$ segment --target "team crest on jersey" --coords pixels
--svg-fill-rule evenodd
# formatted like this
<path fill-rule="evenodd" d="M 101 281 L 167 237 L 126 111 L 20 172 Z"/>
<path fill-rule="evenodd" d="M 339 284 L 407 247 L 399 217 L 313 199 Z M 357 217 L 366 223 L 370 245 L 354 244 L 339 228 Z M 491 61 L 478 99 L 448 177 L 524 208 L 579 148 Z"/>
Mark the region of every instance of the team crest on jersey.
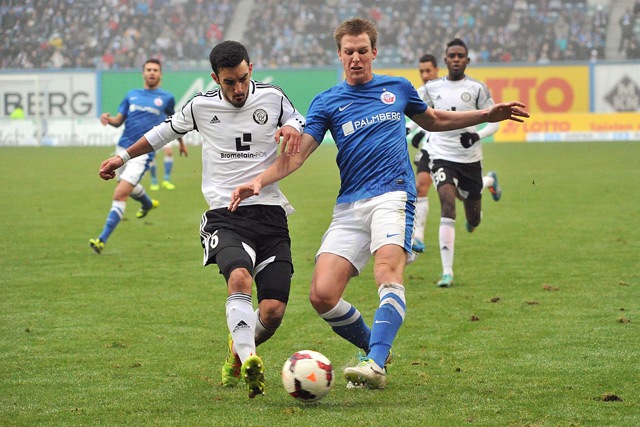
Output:
<path fill-rule="evenodd" d="M 263 125 L 268 121 L 268 116 L 267 112 L 263 109 L 258 109 L 254 111 L 253 116 L 254 121 L 258 124 Z"/>
<path fill-rule="evenodd" d="M 396 95 L 393 93 L 388 91 L 384 91 L 381 96 L 380 98 L 383 103 L 389 105 L 395 103 L 396 99 Z"/>
<path fill-rule="evenodd" d="M 157 107 L 161 107 L 163 104 L 163 100 L 159 97 L 154 99 L 154 103 Z"/>
<path fill-rule="evenodd" d="M 463 92 L 461 95 L 461 100 L 465 102 L 469 102 L 472 98 L 472 94 L 471 94 L 468 92 Z"/>

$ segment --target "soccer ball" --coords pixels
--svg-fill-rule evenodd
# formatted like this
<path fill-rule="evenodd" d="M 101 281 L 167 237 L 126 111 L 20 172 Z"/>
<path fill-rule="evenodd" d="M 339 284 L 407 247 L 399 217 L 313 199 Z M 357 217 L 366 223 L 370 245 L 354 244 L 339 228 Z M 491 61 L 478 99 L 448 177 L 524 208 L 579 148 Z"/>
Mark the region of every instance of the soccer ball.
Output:
<path fill-rule="evenodd" d="M 295 353 L 287 359 L 283 366 L 281 375 L 285 390 L 293 397 L 303 402 L 315 402 L 321 400 L 329 393 L 334 382 L 334 372 L 330 360 L 322 354 L 318 352 L 310 350 L 302 350 Z"/>

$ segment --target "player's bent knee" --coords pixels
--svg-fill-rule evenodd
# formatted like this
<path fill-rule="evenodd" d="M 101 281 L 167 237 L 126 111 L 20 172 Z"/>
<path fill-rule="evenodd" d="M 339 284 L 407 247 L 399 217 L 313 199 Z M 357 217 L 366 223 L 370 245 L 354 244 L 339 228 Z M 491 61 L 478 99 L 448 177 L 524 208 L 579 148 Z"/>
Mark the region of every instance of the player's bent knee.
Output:
<path fill-rule="evenodd" d="M 309 297 L 310 302 L 312 306 L 318 314 L 322 314 L 327 312 L 337 305 L 339 301 L 340 297 L 338 295 L 337 297 L 324 292 L 318 292 L 312 287 Z"/>
<path fill-rule="evenodd" d="M 270 300 L 262 300 L 259 305 L 260 311 L 260 319 L 268 328 L 273 330 L 277 329 L 280 325 L 284 316 L 286 308 L 286 303 L 276 300 Z"/>
<path fill-rule="evenodd" d="M 227 280 L 228 288 L 230 292 L 242 292 L 250 294 L 251 293 L 253 280 L 251 275 L 247 269 L 242 267 L 234 268 L 230 273 Z"/>
<path fill-rule="evenodd" d="M 215 261 L 228 284 L 232 279 L 232 274 L 237 281 L 238 275 L 246 279 L 247 275 L 250 277 L 250 283 L 252 282 L 251 273 L 250 273 L 253 269 L 253 261 L 247 252 L 241 248 L 232 246 L 221 249 L 215 256 Z"/>

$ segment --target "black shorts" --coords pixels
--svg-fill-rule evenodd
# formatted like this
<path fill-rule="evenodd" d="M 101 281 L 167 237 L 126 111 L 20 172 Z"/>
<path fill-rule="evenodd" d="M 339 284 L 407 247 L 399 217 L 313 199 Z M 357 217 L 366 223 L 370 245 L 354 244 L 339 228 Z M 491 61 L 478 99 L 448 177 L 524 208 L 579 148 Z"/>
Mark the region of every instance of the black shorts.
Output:
<path fill-rule="evenodd" d="M 431 176 L 435 185 L 438 189 L 445 184 L 450 184 L 456 187 L 461 198 L 469 200 L 480 200 L 483 188 L 482 171 L 482 164 L 480 161 L 472 163 L 460 163 L 437 159 L 431 160 Z"/>
<path fill-rule="evenodd" d="M 416 169 L 417 173 L 421 172 L 425 172 L 430 173 L 431 169 L 430 168 L 430 160 L 428 152 L 425 150 L 418 150 L 414 158 L 414 164 L 416 165 Z"/>
<path fill-rule="evenodd" d="M 291 246 L 286 214 L 282 207 L 267 205 L 240 206 L 234 213 L 225 208 L 210 210 L 203 214 L 200 229 L 201 243 L 204 250 L 204 265 L 216 264 L 226 279 L 235 268 L 245 267 L 254 277 L 258 291 L 258 299 L 271 298 L 287 302 L 293 270 Z"/>

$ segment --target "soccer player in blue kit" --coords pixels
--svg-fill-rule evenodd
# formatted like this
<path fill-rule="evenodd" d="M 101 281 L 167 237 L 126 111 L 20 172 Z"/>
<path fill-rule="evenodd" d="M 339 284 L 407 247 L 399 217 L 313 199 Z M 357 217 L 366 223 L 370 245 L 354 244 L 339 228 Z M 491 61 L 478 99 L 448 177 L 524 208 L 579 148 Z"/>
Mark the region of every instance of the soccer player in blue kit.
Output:
<path fill-rule="evenodd" d="M 310 300 L 315 310 L 337 334 L 364 351 L 357 366 L 345 368 L 344 374 L 349 384 L 375 389 L 385 388 L 387 380 L 385 365 L 392 345 L 405 316 L 406 306 L 403 279 L 404 269 L 410 256 L 416 197 L 415 179 L 406 142 L 405 114 L 426 130 L 438 131 L 509 119 L 521 122 L 528 114 L 520 102 L 503 103 L 486 110 L 462 112 L 441 111 L 428 108 L 407 79 L 373 74 L 372 63 L 377 55 L 377 28 L 367 19 L 354 18 L 343 22 L 335 29 L 334 36 L 345 75 L 345 81 L 317 95 L 310 106 L 298 153 L 280 156 L 272 165 L 252 181 L 237 187 L 231 198 L 230 210 L 235 210 L 243 199 L 259 194 L 263 187 L 283 178 L 298 169 L 322 141 L 327 130 L 331 132 L 338 150 L 336 161 L 340 172 L 341 184 L 331 223 L 323 238 L 316 256 L 316 263 L 311 285 Z M 358 275 L 367 263 L 372 254 L 374 258 L 374 275 L 380 302 L 370 328 L 356 308 L 342 297 L 350 278 Z"/>
<path fill-rule="evenodd" d="M 144 88 L 130 90 L 121 102 L 116 116 L 112 116 L 108 113 L 103 113 L 100 117 L 101 124 L 118 127 L 124 123 L 125 128 L 118 142 L 116 152 L 120 152 L 134 144 L 145 132 L 164 121 L 166 117 L 174 114 L 175 100 L 172 94 L 160 88 L 162 73 L 160 60 L 152 58 L 147 60 L 143 66 Z M 141 207 L 136 214 L 137 218 L 144 218 L 150 210 L 159 206 L 159 202 L 150 198 L 140 183 L 152 160 L 154 153 L 149 153 L 135 159 L 118 169 L 116 178 L 118 182 L 114 191 L 112 204 L 103 229 L 98 237 L 89 241 L 91 247 L 98 255 L 102 252 L 108 239 L 124 216 L 128 196 L 141 203 Z M 178 138 L 181 154 L 187 153 L 182 137 Z"/>

